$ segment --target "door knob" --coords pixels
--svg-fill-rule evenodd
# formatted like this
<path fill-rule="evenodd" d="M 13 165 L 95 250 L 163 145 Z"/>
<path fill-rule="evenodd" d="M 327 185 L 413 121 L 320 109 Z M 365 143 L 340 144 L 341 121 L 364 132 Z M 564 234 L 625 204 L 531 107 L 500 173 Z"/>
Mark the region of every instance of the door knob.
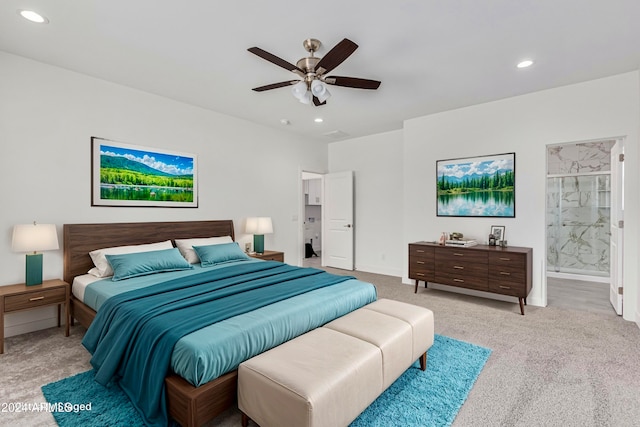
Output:
<path fill-rule="evenodd" d="M 350 224 L 346 224 L 348 225 L 344 225 L 344 227 L 350 228 L 353 226 Z"/>

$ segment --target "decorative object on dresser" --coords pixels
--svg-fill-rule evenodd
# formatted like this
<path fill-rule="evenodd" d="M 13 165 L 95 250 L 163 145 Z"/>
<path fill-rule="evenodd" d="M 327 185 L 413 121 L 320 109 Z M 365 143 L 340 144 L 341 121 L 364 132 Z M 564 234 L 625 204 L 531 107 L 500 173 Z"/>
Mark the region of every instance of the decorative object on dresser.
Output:
<path fill-rule="evenodd" d="M 460 217 L 515 217 L 515 153 L 501 154 L 445 160 L 438 160 L 436 164 L 437 216 Z"/>
<path fill-rule="evenodd" d="M 65 336 L 69 337 L 70 313 L 70 288 L 69 284 L 61 280 L 48 280 L 37 286 L 26 286 L 26 284 L 19 284 L 4 286 L 0 286 L 0 354 L 4 353 L 4 317 L 5 313 L 14 312 L 52 305 L 58 305 L 58 327 L 61 327 L 61 304 L 65 304 Z"/>
<path fill-rule="evenodd" d="M 270 260 L 275 261 L 284 262 L 284 253 L 279 251 L 264 250 L 262 254 L 254 253 L 247 254 L 251 257 L 264 260 Z"/>
<path fill-rule="evenodd" d="M 262 254 L 264 251 L 264 234 L 269 234 L 273 233 L 272 221 L 270 217 L 253 217 L 247 218 L 246 225 L 246 234 L 254 234 L 254 251 L 258 254 Z"/>
<path fill-rule="evenodd" d="M 133 206 L 156 207 L 198 207 L 197 157 L 192 154 L 127 144 L 97 137 L 91 137 L 92 148 L 91 167 L 92 171 L 91 206 Z"/>
<path fill-rule="evenodd" d="M 16 252 L 34 252 L 31 254 L 27 253 L 26 258 L 26 275 L 25 282 L 27 286 L 42 284 L 43 270 L 43 255 L 37 251 L 55 250 L 59 249 L 57 234 L 56 228 L 54 224 L 37 224 L 34 220 L 33 224 L 23 224 L 14 226 L 12 240 L 12 249 Z"/>
<path fill-rule="evenodd" d="M 415 288 L 413 292 L 417 292 L 419 281 L 424 281 L 427 288 L 428 282 L 517 297 L 519 301 L 521 314 L 524 315 L 524 306 L 532 285 L 532 248 L 522 247 L 508 247 L 480 245 L 469 247 L 456 247 L 442 246 L 428 242 L 409 243 L 409 278 L 415 280 Z"/>
<path fill-rule="evenodd" d="M 500 242 L 504 240 L 505 240 L 505 226 L 501 226 L 493 225 L 495 226 L 491 226 L 491 230 L 490 233 L 494 236 L 496 245 L 501 245 Z"/>

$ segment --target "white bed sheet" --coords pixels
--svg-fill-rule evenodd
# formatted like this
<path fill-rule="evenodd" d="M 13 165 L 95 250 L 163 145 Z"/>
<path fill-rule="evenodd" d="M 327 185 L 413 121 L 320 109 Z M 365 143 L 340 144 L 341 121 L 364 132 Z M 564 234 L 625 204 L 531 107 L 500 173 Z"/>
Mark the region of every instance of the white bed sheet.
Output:
<path fill-rule="evenodd" d="M 105 278 L 99 278 L 90 274 L 86 274 L 75 277 L 72 284 L 72 292 L 75 297 L 82 302 L 84 302 L 84 298 L 85 290 L 88 285 L 99 280 L 103 280 Z"/>

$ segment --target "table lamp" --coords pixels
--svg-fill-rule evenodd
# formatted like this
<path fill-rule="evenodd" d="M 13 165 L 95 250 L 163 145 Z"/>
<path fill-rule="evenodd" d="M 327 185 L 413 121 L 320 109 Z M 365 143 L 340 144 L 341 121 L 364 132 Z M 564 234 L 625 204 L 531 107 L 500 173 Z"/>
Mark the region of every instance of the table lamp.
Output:
<path fill-rule="evenodd" d="M 27 252 L 26 257 L 26 285 L 30 286 L 42 284 L 43 270 L 43 254 L 36 251 L 56 250 L 59 249 L 57 234 L 55 224 L 37 224 L 34 220 L 34 224 L 25 224 L 15 225 L 13 230 L 12 245 L 13 252 Z"/>
<path fill-rule="evenodd" d="M 246 234 L 254 234 L 254 251 L 259 254 L 264 253 L 264 234 L 269 234 L 273 233 L 272 221 L 270 217 L 253 217 L 247 218 L 246 225 Z"/>

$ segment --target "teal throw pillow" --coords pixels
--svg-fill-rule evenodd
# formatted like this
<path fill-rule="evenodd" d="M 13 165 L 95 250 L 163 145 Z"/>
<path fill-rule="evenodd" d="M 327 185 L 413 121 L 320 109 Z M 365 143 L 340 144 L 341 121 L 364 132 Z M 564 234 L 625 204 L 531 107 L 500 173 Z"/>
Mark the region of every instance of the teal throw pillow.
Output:
<path fill-rule="evenodd" d="M 252 259 L 242 251 L 237 242 L 230 243 L 204 246 L 195 246 L 193 247 L 200 259 L 202 268 L 235 261 L 243 261 Z"/>
<path fill-rule="evenodd" d="M 181 254 L 177 248 L 163 250 L 113 255 L 105 255 L 114 272 L 112 280 L 117 281 L 139 276 L 163 272 L 192 269 L 194 267 L 189 264 Z"/>

